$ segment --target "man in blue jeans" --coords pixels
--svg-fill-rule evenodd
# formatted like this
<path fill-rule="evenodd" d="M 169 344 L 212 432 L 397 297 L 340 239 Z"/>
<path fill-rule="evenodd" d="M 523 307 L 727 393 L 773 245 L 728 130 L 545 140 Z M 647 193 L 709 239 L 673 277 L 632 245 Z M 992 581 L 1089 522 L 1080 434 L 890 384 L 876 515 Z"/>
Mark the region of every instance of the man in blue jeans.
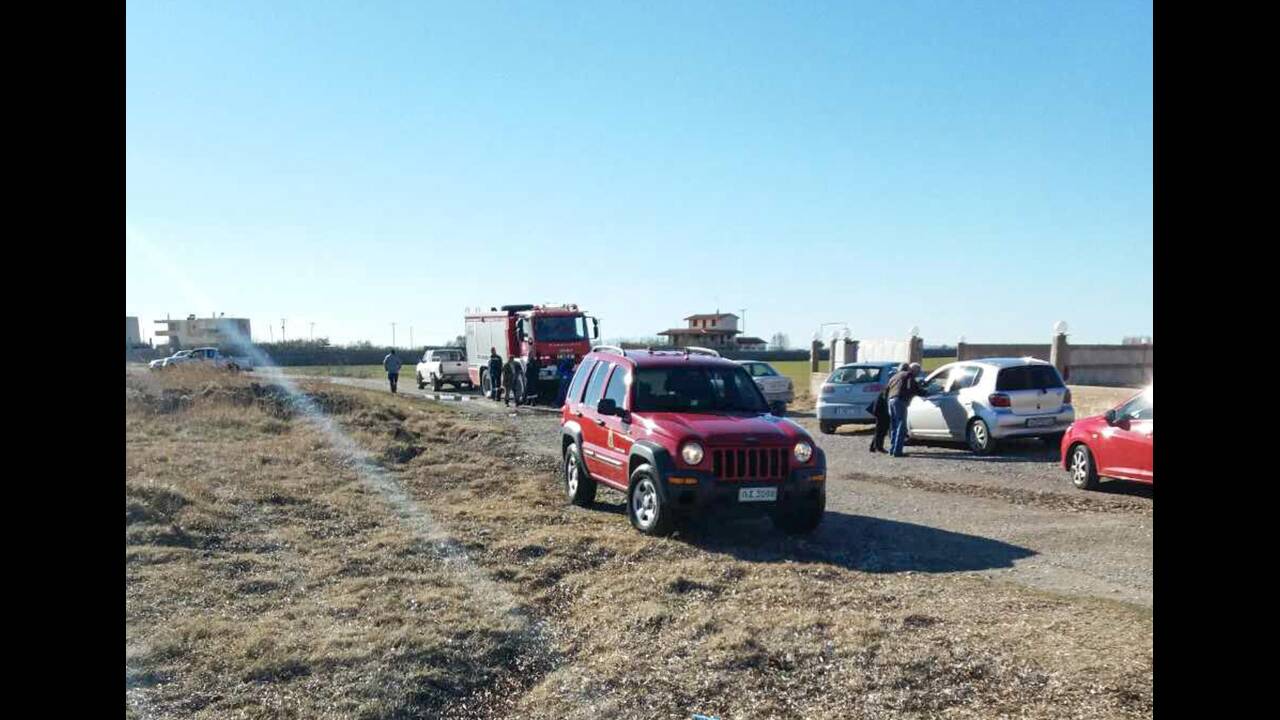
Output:
<path fill-rule="evenodd" d="M 902 363 L 897 373 L 889 380 L 887 393 L 891 428 L 891 441 L 890 454 L 895 457 L 905 457 L 903 449 L 907 435 L 906 418 L 908 405 L 914 397 L 926 394 L 917 381 L 912 363 Z"/>

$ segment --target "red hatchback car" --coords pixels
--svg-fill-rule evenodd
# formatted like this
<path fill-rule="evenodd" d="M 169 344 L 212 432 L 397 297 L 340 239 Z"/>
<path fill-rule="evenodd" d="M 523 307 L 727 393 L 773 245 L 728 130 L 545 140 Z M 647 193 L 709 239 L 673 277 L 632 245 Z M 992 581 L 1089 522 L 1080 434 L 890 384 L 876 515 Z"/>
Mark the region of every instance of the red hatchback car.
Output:
<path fill-rule="evenodd" d="M 562 478 L 569 501 L 580 506 L 591 506 L 599 483 L 627 494 L 627 515 L 636 530 L 649 535 L 669 534 L 678 519 L 706 511 L 769 515 L 777 527 L 787 533 L 808 533 L 818 526 L 825 510 L 825 456 L 802 427 L 787 419 L 773 415 L 762 392 L 744 368 L 711 352 L 631 351 L 601 345 L 586 356 L 575 373 L 561 411 Z"/>
<path fill-rule="evenodd" d="M 1119 406 L 1107 411 L 1104 415 L 1085 418 L 1077 421 L 1069 427 L 1061 442 L 1061 462 L 1063 467 L 1071 473 L 1073 484 L 1080 489 L 1097 489 L 1100 476 L 1153 484 L 1153 384 Z"/>

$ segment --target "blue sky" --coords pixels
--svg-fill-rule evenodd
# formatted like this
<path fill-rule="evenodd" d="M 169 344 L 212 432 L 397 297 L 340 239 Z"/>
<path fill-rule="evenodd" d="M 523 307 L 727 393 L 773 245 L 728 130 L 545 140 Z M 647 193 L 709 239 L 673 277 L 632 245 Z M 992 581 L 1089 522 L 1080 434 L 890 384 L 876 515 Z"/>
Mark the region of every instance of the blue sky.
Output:
<path fill-rule="evenodd" d="M 314 332 L 337 341 L 389 342 L 394 320 L 398 344 L 443 342 L 460 333 L 465 306 L 575 301 L 599 317 L 605 337 L 653 335 L 695 312 L 746 310 L 746 332 L 767 338 L 780 330 L 802 347 L 821 322 L 846 321 L 857 338 L 898 337 L 917 324 L 927 342 L 1045 340 L 1054 321 L 1065 319 L 1078 342 L 1110 342 L 1153 331 L 1152 4 L 1123 2 L 557 3 L 153 2 L 134 0 L 126 8 L 126 314 L 140 316 L 146 334 L 156 318 L 216 312 L 249 317 L 260 340 L 285 317 L 290 338 Z"/>

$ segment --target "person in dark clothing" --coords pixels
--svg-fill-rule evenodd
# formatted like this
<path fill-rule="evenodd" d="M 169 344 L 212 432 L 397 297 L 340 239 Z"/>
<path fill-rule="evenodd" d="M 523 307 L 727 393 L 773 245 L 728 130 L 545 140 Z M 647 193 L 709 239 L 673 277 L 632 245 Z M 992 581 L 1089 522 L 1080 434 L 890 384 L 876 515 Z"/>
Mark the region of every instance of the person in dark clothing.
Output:
<path fill-rule="evenodd" d="M 501 374 L 503 393 L 503 401 L 504 405 L 508 405 L 514 400 L 516 405 L 519 405 L 520 400 L 515 393 L 515 379 L 520 370 L 513 358 L 509 358 L 506 363 L 502 366 Z"/>
<path fill-rule="evenodd" d="M 556 407 L 562 407 L 566 401 L 567 391 L 572 379 L 574 372 L 572 356 L 562 356 L 557 365 L 558 389 L 556 403 Z"/>
<path fill-rule="evenodd" d="M 540 365 L 536 357 L 531 354 L 525 366 L 526 372 L 525 382 L 523 387 L 524 395 L 521 399 L 521 403 L 527 405 L 533 405 L 538 395 L 539 377 L 539 371 Z"/>
<path fill-rule="evenodd" d="M 887 452 L 884 446 L 884 442 L 890 428 L 890 417 L 887 393 L 888 389 L 887 384 L 868 409 L 876 419 L 874 436 L 870 445 L 870 452 Z"/>
<path fill-rule="evenodd" d="M 398 373 L 403 364 L 397 354 L 395 349 L 392 349 L 384 358 L 383 365 L 387 375 L 390 387 L 390 393 L 397 393 Z"/>
<path fill-rule="evenodd" d="M 496 352 L 496 348 L 491 347 L 491 353 L 487 362 L 487 375 L 490 381 L 490 398 L 496 402 L 500 397 L 501 391 L 501 377 L 503 365 L 502 359 Z"/>
<path fill-rule="evenodd" d="M 907 435 L 906 418 L 908 406 L 913 398 L 918 396 L 922 397 L 927 394 L 919 384 L 913 366 L 905 362 L 890 380 L 886 389 L 891 427 L 891 442 L 890 455 L 897 457 L 905 456 L 903 449 Z"/>

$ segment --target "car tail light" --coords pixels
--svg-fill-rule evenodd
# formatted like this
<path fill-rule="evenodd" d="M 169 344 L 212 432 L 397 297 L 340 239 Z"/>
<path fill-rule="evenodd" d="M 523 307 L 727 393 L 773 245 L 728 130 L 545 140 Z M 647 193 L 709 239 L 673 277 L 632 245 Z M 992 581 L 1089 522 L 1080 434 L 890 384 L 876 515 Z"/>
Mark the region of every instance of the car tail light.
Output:
<path fill-rule="evenodd" d="M 865 388 L 865 392 L 871 392 L 878 393 L 882 390 L 882 386 L 879 384 L 871 384 Z"/>
<path fill-rule="evenodd" d="M 1065 391 L 1062 400 L 1063 404 L 1071 404 L 1072 400 L 1071 392 L 1068 387 Z"/>
<path fill-rule="evenodd" d="M 991 406 L 994 407 L 1001 407 L 1006 408 L 1011 407 L 1011 402 L 1008 395 L 1001 393 L 990 394 L 988 399 Z"/>

